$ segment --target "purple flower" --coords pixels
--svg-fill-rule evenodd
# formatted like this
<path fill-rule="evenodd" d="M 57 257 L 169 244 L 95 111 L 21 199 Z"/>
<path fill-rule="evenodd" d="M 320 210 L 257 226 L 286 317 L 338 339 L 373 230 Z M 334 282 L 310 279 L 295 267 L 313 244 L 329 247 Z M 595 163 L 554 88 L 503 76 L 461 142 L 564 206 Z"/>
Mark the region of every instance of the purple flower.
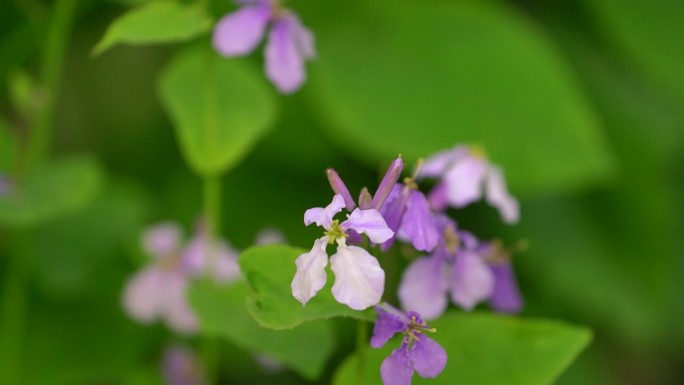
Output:
<path fill-rule="evenodd" d="M 296 91 L 304 83 L 306 76 L 304 62 L 315 57 L 314 40 L 310 31 L 304 27 L 297 16 L 287 8 L 283 7 L 279 0 L 252 0 L 248 1 L 239 1 L 241 7 L 238 11 L 228 14 L 218 21 L 213 34 L 213 46 L 223 56 L 230 57 L 246 55 L 253 51 L 261 40 L 270 22 L 271 28 L 265 50 L 265 68 L 267 76 L 282 93 L 288 94 Z"/>
<path fill-rule="evenodd" d="M 237 260 L 238 252 L 233 248 L 224 240 L 215 240 L 212 249 L 208 251 L 207 247 L 209 242 L 204 232 L 199 230 L 183 251 L 182 262 L 184 270 L 192 277 L 198 277 L 207 272 L 219 283 L 228 283 L 233 282 L 241 277 L 241 272 Z"/>
<path fill-rule="evenodd" d="M 181 333 L 191 333 L 197 330 L 197 320 L 187 301 L 186 294 L 188 275 L 181 265 L 181 229 L 173 223 L 165 222 L 152 227 L 144 233 L 143 240 L 144 249 L 154 258 L 154 262 L 145 267 L 127 281 L 123 296 L 123 304 L 126 311 L 131 317 L 142 323 L 151 323 L 159 319 L 164 319 L 171 329 Z"/>
<path fill-rule="evenodd" d="M 328 244 L 337 243 L 337 252 L 330 258 L 331 268 L 335 276 L 332 292 L 335 299 L 355 310 L 363 310 L 378 303 L 383 293 L 385 275 L 377 260 L 362 247 L 346 245 L 346 240 L 350 233 L 366 234 L 371 242 L 378 244 L 387 241 L 395 234 L 387 225 L 378 211 L 374 209 L 363 209 L 357 208 L 347 215 L 347 220 L 341 223 L 332 218 L 345 207 L 345 201 L 341 194 L 335 194 L 331 203 L 326 207 L 311 208 L 305 212 L 304 221 L 307 226 L 313 223 L 325 229 L 325 235 L 316 240 L 310 252 L 300 255 L 296 261 L 297 270 L 291 285 L 293 296 L 304 305 L 326 284 L 327 276 L 325 271 L 328 261 L 328 257 L 326 249 Z"/>
<path fill-rule="evenodd" d="M 410 385 L 414 370 L 421 376 L 425 378 L 434 378 L 444 370 L 447 360 L 447 355 L 444 349 L 436 342 L 423 333 L 428 332 L 433 332 L 437 330 L 429 328 L 417 312 L 404 313 L 386 304 L 383 304 L 375 308 L 379 316 L 375 324 L 371 344 L 375 348 L 379 348 L 386 344 L 396 333 L 404 333 L 400 348 L 395 349 L 383 362 L 380 369 L 383 385 Z"/>
<path fill-rule="evenodd" d="M 438 245 L 431 255 L 417 259 L 405 270 L 400 283 L 398 295 L 403 308 L 416 310 L 422 314 L 424 318 L 430 320 L 439 317 L 447 308 L 447 296 L 450 295 L 452 301 L 466 310 L 471 310 L 480 302 L 490 298 L 494 289 L 494 276 L 482 255 L 478 251 L 478 242 L 472 235 L 466 232 L 457 232 L 455 223 L 444 216 L 439 216 L 438 221 L 442 230 L 442 235 Z"/>
<path fill-rule="evenodd" d="M 482 246 L 482 252 L 492 272 L 494 279 L 494 286 L 492 294 L 489 300 L 490 306 L 496 311 L 504 313 L 514 313 L 518 312 L 522 309 L 524 302 L 519 290 L 514 270 L 511 261 L 511 251 L 504 248 L 501 242 L 494 240 Z"/>
<path fill-rule="evenodd" d="M 433 250 L 437 245 L 439 237 L 435 224 L 435 220 L 428 201 L 424 194 L 420 192 L 410 179 L 406 184 L 395 184 L 389 196 L 380 209 L 380 211 L 391 229 L 396 232 L 397 238 L 407 242 L 411 242 L 416 249 L 428 252 Z M 387 250 L 393 244 L 394 238 L 382 245 L 383 250 Z"/>
<path fill-rule="evenodd" d="M 202 385 L 206 383 L 206 379 L 201 365 L 195 354 L 187 348 L 178 346 L 172 346 L 165 349 L 161 366 L 162 376 L 166 385 Z"/>
<path fill-rule="evenodd" d="M 440 152 L 427 159 L 420 172 L 419 177 L 434 177 L 441 178 L 441 181 L 430 196 L 434 208 L 441 209 L 447 204 L 457 208 L 461 208 L 481 199 L 484 193 L 485 200 L 492 206 L 496 207 L 506 223 L 516 223 L 519 219 L 519 202 L 509 193 L 502 171 L 499 167 L 490 164 L 483 154 L 475 149 L 460 145 L 452 149 Z"/>

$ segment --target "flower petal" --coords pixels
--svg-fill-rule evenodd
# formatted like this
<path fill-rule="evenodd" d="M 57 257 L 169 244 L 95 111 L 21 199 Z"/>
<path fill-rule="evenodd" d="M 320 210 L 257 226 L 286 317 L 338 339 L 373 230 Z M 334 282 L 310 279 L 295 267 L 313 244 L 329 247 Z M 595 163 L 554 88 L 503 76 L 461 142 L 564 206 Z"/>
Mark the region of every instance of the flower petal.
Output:
<path fill-rule="evenodd" d="M 520 311 L 523 305 L 523 300 L 520 294 L 513 267 L 509 260 L 501 263 L 497 263 L 490 265 L 494 278 L 494 288 L 490 300 L 491 307 L 498 312 L 513 313 Z"/>
<path fill-rule="evenodd" d="M 502 172 L 500 168 L 490 165 L 485 182 L 486 186 L 486 199 L 488 203 L 498 209 L 504 221 L 510 224 L 519 222 L 519 203 L 509 192 Z"/>
<path fill-rule="evenodd" d="M 492 293 L 494 285 L 494 278 L 492 272 L 481 257 L 472 251 L 464 251 L 457 254 L 455 265 L 452 272 L 451 285 L 451 294 L 452 300 L 466 310 L 470 310 L 476 306 L 476 304 L 488 298 Z"/>
<path fill-rule="evenodd" d="M 430 378 L 436 377 L 438 375 L 444 370 L 447 360 L 447 355 L 445 350 L 436 342 L 430 338 L 422 334 L 414 344 L 412 349 L 409 352 L 410 361 L 414 369 L 418 372 L 421 377 Z"/>
<path fill-rule="evenodd" d="M 150 323 L 160 316 L 163 312 L 163 299 L 165 294 L 164 279 L 164 272 L 157 267 L 151 266 L 140 271 L 127 281 L 125 287 L 123 297 L 123 305 L 125 310 L 129 316 L 138 321 L 144 323 Z"/>
<path fill-rule="evenodd" d="M 447 306 L 447 293 L 448 285 L 445 267 L 445 262 L 442 257 L 435 255 L 435 256 L 420 258 L 413 262 L 404 272 L 399 286 L 398 295 L 403 309 L 408 310 L 415 311 L 421 314 L 424 319 L 431 320 L 440 316 L 445 310 Z"/>
<path fill-rule="evenodd" d="M 230 247 L 226 241 L 220 241 L 217 246 L 216 250 L 215 263 L 213 274 L 216 280 L 221 283 L 227 283 L 235 281 L 240 278 L 242 274 L 238 262 L 238 252 Z"/>
<path fill-rule="evenodd" d="M 451 149 L 441 151 L 431 156 L 425 160 L 420 169 L 418 176 L 418 178 L 433 177 L 442 177 L 453 163 L 468 156 L 469 152 L 468 148 L 462 144 Z"/>
<path fill-rule="evenodd" d="M 385 275 L 377 260 L 364 249 L 357 246 L 348 246 L 343 243 L 338 246 L 336 254 L 331 257 L 331 268 L 335 275 L 335 281 L 332 288 L 333 295 L 338 302 L 345 304 L 355 310 L 363 310 L 378 303 L 383 295 Z"/>
<path fill-rule="evenodd" d="M 487 171 L 486 163 L 481 159 L 473 157 L 466 157 L 451 167 L 444 175 L 444 180 L 447 186 L 447 197 L 449 204 L 457 208 L 463 207 L 475 201 L 479 200 L 482 196 L 482 184 Z"/>
<path fill-rule="evenodd" d="M 234 249 L 226 242 L 222 240 L 216 242 L 212 252 L 214 253 L 211 257 L 213 261 L 213 266 L 207 266 L 208 251 L 207 248 L 207 241 L 204 233 L 198 233 L 192 240 L 185 249 L 182 256 L 182 267 L 184 272 L 193 277 L 203 275 L 208 269 L 219 282 L 227 283 L 235 280 L 241 276 L 241 272 L 237 263 L 238 252 Z"/>
<path fill-rule="evenodd" d="M 164 304 L 165 318 L 168 326 L 174 331 L 185 334 L 190 334 L 196 332 L 198 328 L 198 322 L 196 317 L 189 304 L 186 291 L 188 280 L 180 274 L 174 273 L 167 273 L 167 277 L 165 281 L 165 293 Z"/>
<path fill-rule="evenodd" d="M 364 210 L 357 208 L 349 215 L 347 220 L 342 223 L 341 227 L 346 230 L 353 230 L 360 234 L 366 234 L 372 242 L 377 244 L 385 242 L 394 236 L 394 232 L 390 229 L 380 213 L 374 209 L 366 209 Z"/>
<path fill-rule="evenodd" d="M 429 203 L 423 193 L 419 191 L 412 191 L 406 206 L 406 210 L 402 219 L 399 234 L 404 239 L 408 239 L 417 250 L 429 252 L 433 250 L 437 245 L 439 237 Z"/>
<path fill-rule="evenodd" d="M 301 34 L 301 30 L 298 28 L 296 18 L 291 13 L 274 21 L 268 40 L 265 51 L 265 63 L 267 76 L 273 83 L 279 91 L 286 94 L 291 93 L 300 88 L 304 81 L 306 76 L 304 66 L 304 60 L 312 53 L 302 49 L 307 48 L 306 43 L 307 37 Z"/>
<path fill-rule="evenodd" d="M 304 213 L 304 222 L 307 227 L 312 223 L 316 223 L 316 225 L 328 229 L 332 223 L 333 217 L 345 207 L 344 198 L 339 194 L 335 194 L 332 201 L 327 207 L 323 208 L 318 207 L 309 209 Z"/>
<path fill-rule="evenodd" d="M 213 45 L 217 52 L 228 57 L 245 55 L 252 52 L 261 39 L 272 12 L 269 6 L 245 6 L 237 11 L 229 14 L 220 19 L 216 25 L 212 38 Z"/>
<path fill-rule="evenodd" d="M 390 339 L 396 334 L 406 329 L 407 325 L 399 316 L 386 311 L 379 307 L 374 308 L 378 314 L 378 317 L 375 322 L 373 333 L 371 340 L 371 346 L 375 348 L 380 348 Z"/>
<path fill-rule="evenodd" d="M 327 242 L 329 237 L 325 236 L 316 240 L 310 252 L 300 255 L 295 262 L 297 267 L 291 286 L 293 296 L 304 305 L 325 285 L 327 278 L 325 268 L 328 262 L 328 257 L 326 251 Z"/>
<path fill-rule="evenodd" d="M 147 253 L 156 257 L 161 257 L 173 253 L 179 248 L 182 235 L 182 230 L 176 223 L 170 222 L 161 222 L 150 227 L 144 232 L 142 241 L 144 249 Z"/>
<path fill-rule="evenodd" d="M 409 362 L 409 357 L 407 348 L 403 344 L 402 347 L 393 351 L 391 355 L 384 360 L 380 369 L 381 377 L 384 385 L 410 385 L 413 374 L 413 369 Z"/>

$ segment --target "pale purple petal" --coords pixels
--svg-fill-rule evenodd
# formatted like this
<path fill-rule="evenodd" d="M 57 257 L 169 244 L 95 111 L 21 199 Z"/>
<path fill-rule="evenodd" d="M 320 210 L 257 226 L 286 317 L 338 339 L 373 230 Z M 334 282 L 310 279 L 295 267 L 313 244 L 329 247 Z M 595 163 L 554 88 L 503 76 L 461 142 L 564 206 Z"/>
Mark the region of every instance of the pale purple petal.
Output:
<path fill-rule="evenodd" d="M 482 159 L 473 157 L 467 157 L 455 164 L 448 170 L 444 176 L 444 180 L 447 186 L 447 197 L 449 204 L 457 208 L 463 207 L 482 198 L 482 187 L 485 176 L 487 172 L 487 166 Z"/>
<path fill-rule="evenodd" d="M 165 385 L 200 385 L 205 384 L 205 378 L 202 367 L 199 361 L 192 351 L 183 347 L 173 346 L 165 350 L 162 362 L 162 374 Z"/>
<path fill-rule="evenodd" d="M 521 296 L 519 290 L 514 270 L 509 260 L 505 262 L 492 264 L 490 267 L 494 276 L 494 287 L 493 292 L 490 298 L 490 306 L 495 310 L 499 312 L 510 313 L 514 313 L 520 311 L 523 305 L 523 301 Z"/>
<path fill-rule="evenodd" d="M 235 280 L 241 276 L 241 273 L 237 261 L 238 252 L 230 246 L 227 242 L 223 241 L 216 242 L 211 256 L 208 255 L 207 244 L 207 240 L 202 233 L 194 237 L 185 249 L 182 256 L 182 267 L 184 272 L 191 276 L 199 276 L 208 271 L 220 282 L 227 283 Z M 214 263 L 211 267 L 207 265 L 207 258 Z"/>
<path fill-rule="evenodd" d="M 180 245 L 182 234 L 181 227 L 172 222 L 161 222 L 150 227 L 144 232 L 142 241 L 144 249 L 147 253 L 156 257 L 161 257 L 176 252 Z"/>
<path fill-rule="evenodd" d="M 280 92 L 287 94 L 295 91 L 300 88 L 304 81 L 306 76 L 304 66 L 305 55 L 301 50 L 300 43 L 301 36 L 297 34 L 299 31 L 293 23 L 293 17 L 282 17 L 273 22 L 272 28 L 269 36 L 265 51 L 265 63 L 267 76 Z"/>
<path fill-rule="evenodd" d="M 486 184 L 486 199 L 488 203 L 498 209 L 504 221 L 505 222 L 510 224 L 519 222 L 519 203 L 509 192 L 502 172 L 500 168 L 494 166 L 490 166 L 485 182 Z"/>
<path fill-rule="evenodd" d="M 494 278 L 492 273 L 486 263 L 480 256 L 473 252 L 469 251 L 465 251 L 457 254 L 456 262 L 453 268 L 451 280 L 451 294 L 452 300 L 466 310 L 471 310 L 480 302 L 486 300 L 492 293 L 494 285 Z"/>
<path fill-rule="evenodd" d="M 377 306 L 375 309 L 378 314 L 378 317 L 375 322 L 373 333 L 371 339 L 371 346 L 375 348 L 380 348 L 396 334 L 406 329 L 407 325 L 399 316 L 386 311 Z"/>
<path fill-rule="evenodd" d="M 165 296 L 164 277 L 165 273 L 160 269 L 154 266 L 150 266 L 138 272 L 132 277 L 126 283 L 123 295 L 123 305 L 127 314 L 137 321 L 144 323 L 150 323 L 162 315 L 164 311 L 163 300 Z"/>
<path fill-rule="evenodd" d="M 384 385 L 410 385 L 414 370 L 409 361 L 408 351 L 405 345 L 402 345 L 402 347 L 393 351 L 391 355 L 384 360 L 380 369 L 381 377 Z"/>
<path fill-rule="evenodd" d="M 412 191 L 406 206 L 406 210 L 402 219 L 399 234 L 403 239 L 409 240 L 417 250 L 429 252 L 433 250 L 437 245 L 439 239 L 439 235 L 435 226 L 435 222 L 428 202 L 422 192 L 418 191 Z"/>
<path fill-rule="evenodd" d="M 419 258 L 411 264 L 404 272 L 399 286 L 398 295 L 403 309 L 415 311 L 421 314 L 424 319 L 431 320 L 440 316 L 445 310 L 447 306 L 447 291 L 448 287 L 446 267 L 443 258 L 436 256 Z"/>
<path fill-rule="evenodd" d="M 468 147 L 460 145 L 451 149 L 442 151 L 435 154 L 426 159 L 420 169 L 418 176 L 418 178 L 433 177 L 441 177 L 452 164 L 468 156 L 469 152 Z"/>
<path fill-rule="evenodd" d="M 339 194 L 335 194 L 331 203 L 327 207 L 323 208 L 318 207 L 309 209 L 305 212 L 304 219 L 305 226 L 308 226 L 313 223 L 316 223 L 316 225 L 328 229 L 332 223 L 333 217 L 345 207 L 344 198 Z"/>
<path fill-rule="evenodd" d="M 369 254 L 365 249 L 355 246 L 348 246 L 344 244 L 340 244 L 337 249 L 337 253 L 330 258 L 331 268 L 335 275 L 335 281 L 332 288 L 333 295 L 338 302 L 345 304 L 355 310 L 363 310 L 378 303 L 383 295 L 385 275 L 376 258 Z"/>
<path fill-rule="evenodd" d="M 394 236 L 394 232 L 388 226 L 381 214 L 376 209 L 368 209 L 364 210 L 357 208 L 349 215 L 347 220 L 341 224 L 341 227 L 346 230 L 353 230 L 360 234 L 366 234 L 372 242 L 377 244 L 385 242 Z"/>
<path fill-rule="evenodd" d="M 212 39 L 213 45 L 217 52 L 228 57 L 245 55 L 253 51 L 256 46 L 262 38 L 266 26 L 271 16 L 272 11 L 270 7 L 262 6 L 245 6 L 237 11 L 229 14 L 225 16 L 218 21 L 214 30 Z"/>
<path fill-rule="evenodd" d="M 218 243 L 216 252 L 215 261 L 216 264 L 213 270 L 213 274 L 218 283 L 227 283 L 235 281 L 241 277 L 241 271 L 238 262 L 238 252 L 229 246 L 224 240 Z"/>
<path fill-rule="evenodd" d="M 327 279 L 325 268 L 328 262 L 328 257 L 326 251 L 326 247 L 328 243 L 328 237 L 326 236 L 316 240 L 313 247 L 310 252 L 300 255 L 295 262 L 297 269 L 291 285 L 292 293 L 294 297 L 304 305 L 323 288 Z"/>
<path fill-rule="evenodd" d="M 258 233 L 254 242 L 255 245 L 259 245 L 282 244 L 287 243 L 286 239 L 282 232 L 276 229 L 266 228 Z"/>
<path fill-rule="evenodd" d="M 287 16 L 291 29 L 293 37 L 296 41 L 297 47 L 303 58 L 308 60 L 315 58 L 316 54 L 314 37 L 310 30 L 306 28 L 295 14 L 290 12 Z"/>
<path fill-rule="evenodd" d="M 351 212 L 356 206 L 356 205 L 348 189 L 343 181 L 337 172 L 333 168 L 328 168 L 326 171 L 327 178 L 332 189 L 336 194 L 339 194 L 343 197 L 347 210 Z"/>
<path fill-rule="evenodd" d="M 421 377 L 430 378 L 436 377 L 438 375 L 444 370 L 447 360 L 447 355 L 445 350 L 436 342 L 430 338 L 422 334 L 414 344 L 413 347 L 409 352 L 410 360 L 413 367 L 419 374 Z"/>
<path fill-rule="evenodd" d="M 430 203 L 431 208 L 436 211 L 443 211 L 447 208 L 448 204 L 448 198 L 447 194 L 448 190 L 446 183 L 444 181 L 440 181 L 430 192 L 428 195 L 428 199 Z"/>
<path fill-rule="evenodd" d="M 185 334 L 190 334 L 196 332 L 198 328 L 198 322 L 196 317 L 189 304 L 187 296 L 187 286 L 188 280 L 180 274 L 174 273 L 168 273 L 165 283 L 165 291 L 164 304 L 165 318 L 168 326 L 174 331 Z"/>
<path fill-rule="evenodd" d="M 391 163 L 375 193 L 372 199 L 372 208 L 379 210 L 392 192 L 400 176 L 404 166 L 401 156 L 400 156 Z"/>

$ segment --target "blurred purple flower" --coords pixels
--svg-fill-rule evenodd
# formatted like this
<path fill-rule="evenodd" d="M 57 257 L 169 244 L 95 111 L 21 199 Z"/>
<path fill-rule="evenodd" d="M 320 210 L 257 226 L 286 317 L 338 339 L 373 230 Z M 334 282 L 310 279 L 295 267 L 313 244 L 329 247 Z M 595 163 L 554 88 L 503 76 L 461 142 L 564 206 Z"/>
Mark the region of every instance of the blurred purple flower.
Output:
<path fill-rule="evenodd" d="M 506 223 L 516 223 L 519 219 L 519 203 L 509 192 L 501 169 L 494 165 L 490 164 L 482 152 L 459 144 L 452 149 L 440 152 L 427 159 L 420 172 L 419 177 L 434 177 L 442 179 L 430 195 L 432 206 L 437 209 L 443 209 L 446 204 L 458 208 L 464 207 L 482 198 L 484 193 L 485 200 L 492 206 L 498 209 L 501 216 Z"/>
<path fill-rule="evenodd" d="M 315 57 L 314 41 L 313 36 L 307 28 L 303 26 L 296 14 L 283 6 L 280 0 L 251 0 L 247 1 L 239 1 L 240 9 L 221 18 L 216 25 L 213 34 L 213 46 L 222 56 L 230 57 L 246 55 L 253 51 L 262 39 L 268 24 L 272 24 L 265 50 L 265 68 L 267 76 L 282 93 L 288 94 L 294 92 L 301 87 L 306 77 L 304 62 Z"/>
<path fill-rule="evenodd" d="M 478 241 L 469 232 L 456 232 L 456 224 L 445 216 L 438 216 L 438 220 L 442 235 L 436 248 L 431 255 L 417 259 L 405 270 L 400 283 L 398 295 L 403 308 L 416 310 L 422 314 L 425 319 L 430 320 L 437 318 L 447 309 L 447 297 L 450 293 L 451 300 L 466 310 L 471 310 L 480 302 L 486 300 L 492 295 L 494 288 L 494 276 L 482 255 L 478 253 Z"/>
<path fill-rule="evenodd" d="M 177 346 L 172 346 L 165 349 L 161 366 L 162 376 L 166 385 L 202 385 L 206 383 L 206 380 L 203 369 L 196 355 L 188 348 Z"/>
<path fill-rule="evenodd" d="M 396 238 L 409 242 L 418 250 L 429 252 L 433 250 L 437 245 L 439 237 L 435 224 L 435 220 L 428 201 L 424 194 L 410 181 L 404 184 L 395 184 L 387 199 L 379 210 L 392 230 L 396 232 L 396 237 L 385 242 L 382 246 L 383 251 L 389 249 Z"/>
<path fill-rule="evenodd" d="M 346 239 L 351 232 L 366 234 L 372 243 L 380 244 L 393 236 L 394 232 L 389 228 L 378 211 L 374 209 L 363 210 L 359 208 L 353 210 L 342 223 L 332 218 L 346 206 L 343 195 L 335 194 L 331 203 L 326 207 L 311 208 L 305 212 L 304 221 L 307 226 L 313 223 L 325 229 L 325 235 L 316 240 L 310 252 L 300 255 L 296 261 L 297 270 L 291 285 L 292 295 L 304 305 L 326 284 L 327 276 L 325 271 L 328 261 L 328 257 L 326 249 L 328 244 L 337 243 L 337 251 L 330 259 L 331 269 L 335 275 L 335 281 L 332 288 L 333 295 L 336 300 L 356 310 L 363 310 L 378 303 L 384 290 L 384 272 L 375 258 L 362 247 L 346 245 Z"/>
<path fill-rule="evenodd" d="M 370 345 L 377 349 L 383 346 L 397 333 L 403 333 L 404 337 L 400 347 L 394 350 L 383 362 L 380 369 L 383 385 L 410 385 L 414 370 L 421 376 L 425 378 L 434 378 L 444 370 L 447 360 L 446 351 L 436 342 L 423 333 L 428 332 L 433 332 L 437 330 L 429 328 L 418 313 L 413 311 L 404 313 L 385 303 L 375 308 L 379 315 L 376 321 Z"/>
<path fill-rule="evenodd" d="M 241 272 L 237 262 L 238 252 L 233 248 L 224 240 L 215 240 L 212 250 L 207 250 L 208 242 L 206 235 L 203 231 L 198 231 L 183 252 L 182 261 L 184 270 L 192 277 L 198 277 L 207 272 L 219 283 L 230 283 L 240 278 Z"/>
<path fill-rule="evenodd" d="M 492 294 L 489 300 L 491 308 L 498 312 L 505 313 L 514 313 L 518 312 L 522 309 L 524 302 L 520 293 L 516 277 L 511 260 L 511 251 L 506 249 L 499 241 L 492 241 L 483 245 L 481 253 L 483 254 L 492 272 L 494 279 L 494 286 Z"/>

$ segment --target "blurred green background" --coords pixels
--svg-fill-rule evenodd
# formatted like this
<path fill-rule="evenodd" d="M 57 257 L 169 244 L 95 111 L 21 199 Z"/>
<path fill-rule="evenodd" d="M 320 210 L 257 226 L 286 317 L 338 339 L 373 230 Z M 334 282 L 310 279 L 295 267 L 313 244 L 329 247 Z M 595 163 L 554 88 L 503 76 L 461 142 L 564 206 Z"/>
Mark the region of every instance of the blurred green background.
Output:
<path fill-rule="evenodd" d="M 400 152 L 409 162 L 461 142 L 482 144 L 492 161 L 504 167 L 511 191 L 521 200 L 521 224 L 509 227 L 501 224 L 495 210 L 480 204 L 455 213 L 460 224 L 483 237 L 502 236 L 506 241 L 529 240 L 529 250 L 514 257 L 527 305 L 523 316 L 554 318 L 589 326 L 596 333 L 592 344 L 557 384 L 680 384 L 684 382 L 684 257 L 682 196 L 684 191 L 684 2 L 671 0 L 499 1 L 430 0 L 411 2 L 350 0 L 345 2 L 294 0 L 289 4 L 316 36 L 317 59 L 308 64 L 308 81 L 297 95 L 281 96 L 263 79 L 261 52 L 236 61 L 265 88 L 272 119 L 223 177 L 221 235 L 242 250 L 250 245 L 256 234 L 265 227 L 279 228 L 293 245 L 307 248 L 317 233 L 302 226 L 303 210 L 326 203 L 330 193 L 323 170 L 335 166 L 353 192 L 365 185 L 374 187 L 385 166 Z M 193 42 L 134 46 L 120 44 L 95 57 L 90 53 L 113 20 L 140 1 L 68 1 L 73 7 L 73 23 L 55 27 L 57 1 L 7 0 L 0 3 L 0 171 L 16 176 L 35 167 L 25 154 L 31 152 L 32 129 L 51 110 L 48 160 L 36 160 L 36 173 L 30 207 L 18 213 L 0 203 L 0 272 L 2 303 L 0 329 L 0 372 L 19 371 L 22 384 L 159 384 L 158 366 L 163 344 L 174 339 L 162 326 L 140 326 L 127 318 L 119 303 L 125 279 L 146 261 L 139 248 L 140 231 L 157 220 L 176 219 L 190 233 L 202 207 L 202 181 L 186 164 L 176 131 L 159 98 L 159 77 L 178 51 L 207 44 L 208 32 Z M 222 360 L 229 383 L 302 383 L 295 374 L 250 376 L 258 369 L 250 355 L 224 342 Z M 209 2 L 214 19 L 236 8 L 227 0 Z M 329 366 L 328 373 L 351 346 L 340 336 L 341 352 Z M 232 97 L 239 105 L 239 88 Z"/>

